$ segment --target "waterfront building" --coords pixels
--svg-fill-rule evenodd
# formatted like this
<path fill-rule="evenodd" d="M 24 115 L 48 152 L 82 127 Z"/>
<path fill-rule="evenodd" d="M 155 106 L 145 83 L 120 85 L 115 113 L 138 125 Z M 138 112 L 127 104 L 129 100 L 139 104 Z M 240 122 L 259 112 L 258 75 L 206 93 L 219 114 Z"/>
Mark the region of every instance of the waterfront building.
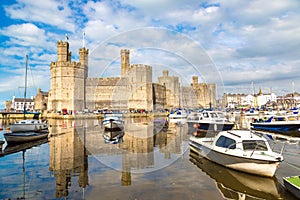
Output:
<path fill-rule="evenodd" d="M 34 100 L 35 110 L 38 111 L 43 111 L 47 109 L 48 97 L 48 92 L 45 92 L 43 91 L 39 88 L 35 98 Z"/>
<path fill-rule="evenodd" d="M 250 95 L 252 94 L 233 94 L 229 93 L 227 94 L 225 93 L 222 98 L 222 102 L 224 107 L 229 108 L 248 107 L 258 107 L 260 108 L 266 105 L 266 104 L 270 104 L 270 102 L 277 102 L 277 96 L 273 93 L 263 93 L 261 89 L 260 90 L 258 94 Z"/>
<path fill-rule="evenodd" d="M 5 103 L 5 110 L 7 111 L 11 111 L 12 109 L 12 101 L 10 100 L 6 100 Z"/>
<path fill-rule="evenodd" d="M 34 111 L 35 109 L 34 103 L 34 99 L 33 97 L 24 99 L 25 98 L 16 98 L 14 95 L 12 99 L 10 106 L 11 104 L 10 110 L 12 110 L 18 112 L 23 112 L 24 110 L 24 104 L 25 106 L 27 111 Z"/>
<path fill-rule="evenodd" d="M 257 101 L 256 107 L 261 107 L 270 102 L 277 102 L 277 96 L 273 93 L 263 93 L 261 89 L 260 90 L 256 97 Z"/>
<path fill-rule="evenodd" d="M 277 97 L 277 101 L 278 107 L 282 109 L 287 108 L 296 108 L 294 107 L 300 108 L 300 94 L 296 92 L 291 93 L 287 94 L 284 96 L 279 96 Z"/>

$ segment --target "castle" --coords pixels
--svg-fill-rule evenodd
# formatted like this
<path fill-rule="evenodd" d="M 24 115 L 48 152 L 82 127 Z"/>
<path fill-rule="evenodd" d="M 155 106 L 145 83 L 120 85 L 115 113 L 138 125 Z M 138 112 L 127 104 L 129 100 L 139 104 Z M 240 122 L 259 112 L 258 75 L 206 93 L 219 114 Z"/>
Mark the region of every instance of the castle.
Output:
<path fill-rule="evenodd" d="M 50 87 L 48 99 L 48 111 L 56 112 L 66 110 L 72 112 L 81 111 L 85 109 L 93 110 L 106 108 L 114 110 L 144 110 L 151 111 L 160 109 L 181 107 L 190 108 L 204 108 L 216 106 L 216 84 L 198 83 L 198 77 L 194 75 L 192 84 L 188 87 L 180 86 L 179 77 L 174 76 L 170 76 L 168 71 L 164 69 L 162 77 L 158 77 L 158 83 L 152 83 L 152 66 L 141 64 L 130 64 L 130 51 L 126 49 L 120 50 L 121 64 L 121 77 L 95 78 L 88 77 L 88 58 L 89 50 L 84 47 L 79 49 L 79 61 L 77 62 L 71 60 L 72 53 L 69 50 L 69 42 L 57 41 L 57 53 L 58 57 L 56 62 L 51 62 L 50 67 Z"/>

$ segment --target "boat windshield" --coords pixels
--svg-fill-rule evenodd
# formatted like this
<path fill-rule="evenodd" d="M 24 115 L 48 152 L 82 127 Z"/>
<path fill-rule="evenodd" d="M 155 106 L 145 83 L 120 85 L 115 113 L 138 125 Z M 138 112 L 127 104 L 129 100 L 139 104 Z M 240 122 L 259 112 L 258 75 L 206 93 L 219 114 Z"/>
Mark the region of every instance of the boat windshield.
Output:
<path fill-rule="evenodd" d="M 251 150 L 266 151 L 268 150 L 266 143 L 262 140 L 244 140 L 242 141 L 243 147 L 243 149 L 246 150 Z"/>
<path fill-rule="evenodd" d="M 232 149 L 235 149 L 236 147 L 236 141 L 230 138 L 224 136 L 220 136 L 216 142 L 216 146 L 221 147 Z"/>

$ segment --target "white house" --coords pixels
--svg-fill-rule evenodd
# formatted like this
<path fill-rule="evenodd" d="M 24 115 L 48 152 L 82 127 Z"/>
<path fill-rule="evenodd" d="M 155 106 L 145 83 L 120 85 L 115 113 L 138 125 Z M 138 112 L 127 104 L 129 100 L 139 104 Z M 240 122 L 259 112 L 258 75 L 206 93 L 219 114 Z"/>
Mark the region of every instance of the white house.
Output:
<path fill-rule="evenodd" d="M 14 95 L 13 97 L 11 107 L 14 110 L 18 112 L 23 112 L 24 110 L 24 105 L 26 106 L 26 110 L 29 111 L 33 111 L 34 109 L 34 99 L 33 97 L 29 98 L 26 98 L 24 101 L 24 98 L 16 98 Z"/>

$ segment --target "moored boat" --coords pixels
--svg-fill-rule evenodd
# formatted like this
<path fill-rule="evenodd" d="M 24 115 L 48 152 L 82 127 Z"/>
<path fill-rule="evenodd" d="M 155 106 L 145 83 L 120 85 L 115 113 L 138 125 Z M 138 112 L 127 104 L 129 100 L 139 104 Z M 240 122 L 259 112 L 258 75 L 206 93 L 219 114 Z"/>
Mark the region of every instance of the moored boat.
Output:
<path fill-rule="evenodd" d="M 292 176 L 288 177 L 283 177 L 284 185 L 286 188 L 288 190 L 295 196 L 299 199 L 300 199 L 300 177 L 298 176 Z"/>
<path fill-rule="evenodd" d="M 222 165 L 229 168 L 248 173 L 263 176 L 269 177 L 273 177 L 279 165 L 283 161 L 283 157 L 280 153 L 273 152 L 266 138 L 254 132 L 247 130 L 233 130 L 229 131 L 222 131 L 218 133 L 213 137 L 198 138 L 193 136 L 190 137 L 189 142 L 191 150 L 196 152 L 200 155 L 212 161 Z"/>
<path fill-rule="evenodd" d="M 279 184 L 275 176 L 272 178 L 253 175 L 254 174 L 245 173 L 222 166 L 211 161 L 205 158 L 200 156 L 195 152 L 191 151 L 190 154 L 190 161 L 198 167 L 215 181 L 217 187 L 222 194 L 225 199 L 240 199 L 237 197 L 244 197 L 241 199 L 282 199 L 282 198 L 279 192 Z"/>
<path fill-rule="evenodd" d="M 171 112 L 168 117 L 170 118 L 168 119 L 183 119 L 187 118 L 187 112 L 183 109 L 179 109 L 175 110 L 171 111 Z"/>
<path fill-rule="evenodd" d="M 9 125 L 11 132 L 31 132 L 35 131 L 36 132 L 46 130 L 48 129 L 48 124 L 39 120 L 35 119 L 24 119 L 26 120 L 21 120 Z"/>
<path fill-rule="evenodd" d="M 48 131 L 43 131 L 41 132 L 10 132 L 4 133 L 4 136 L 7 143 L 20 143 L 29 142 L 42 139 L 47 138 L 49 133 Z"/>
<path fill-rule="evenodd" d="M 48 129 L 48 124 L 39 120 L 38 119 L 38 118 L 40 114 L 39 112 L 28 112 L 26 109 L 26 99 L 27 81 L 27 77 L 28 59 L 28 55 L 26 55 L 26 61 L 25 80 L 25 84 L 24 99 L 23 108 L 24 120 L 18 121 L 14 123 L 9 125 L 11 132 L 23 132 L 42 131 Z M 25 115 L 27 114 L 34 114 L 34 115 L 33 119 L 27 119 L 27 121 Z"/>
<path fill-rule="evenodd" d="M 104 116 L 104 120 L 102 121 L 102 125 L 103 125 L 105 130 L 108 131 L 119 131 L 124 129 L 124 121 L 122 119 L 122 115 L 120 114 L 107 114 Z"/>
<path fill-rule="evenodd" d="M 229 130 L 233 129 L 234 125 L 235 125 L 234 122 L 229 121 L 225 116 L 223 112 L 219 111 L 202 111 L 204 112 L 196 113 L 192 114 L 188 116 L 187 121 L 189 127 L 193 127 L 198 129 L 202 131 L 222 131 Z"/>
<path fill-rule="evenodd" d="M 282 134 L 290 136 L 299 137 L 300 135 L 300 121 L 296 115 L 284 115 L 280 116 L 272 116 L 265 120 L 256 120 L 250 123 L 251 128 L 257 130 L 268 131 Z"/>

